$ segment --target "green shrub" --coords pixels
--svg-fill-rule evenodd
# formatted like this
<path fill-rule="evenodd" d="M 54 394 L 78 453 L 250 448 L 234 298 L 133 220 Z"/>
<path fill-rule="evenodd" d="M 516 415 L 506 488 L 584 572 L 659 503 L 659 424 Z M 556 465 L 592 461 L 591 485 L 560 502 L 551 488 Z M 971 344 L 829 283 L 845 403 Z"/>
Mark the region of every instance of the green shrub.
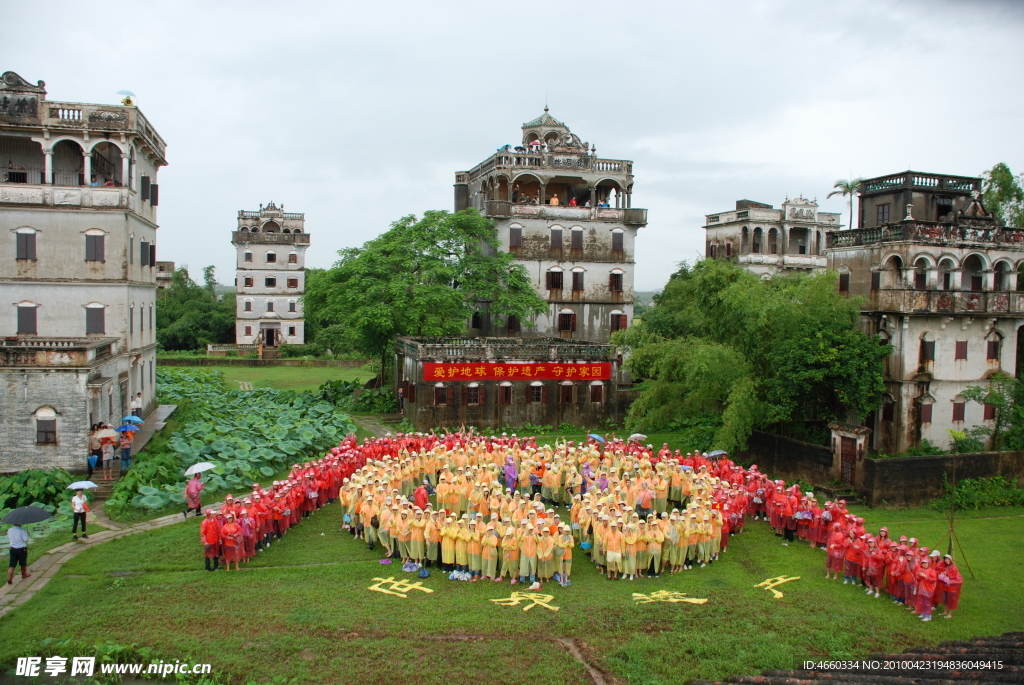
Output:
<path fill-rule="evenodd" d="M 297 345 L 296 344 L 282 345 L 278 348 L 280 358 L 302 358 L 306 357 L 314 359 L 318 358 L 323 355 L 324 351 L 322 346 L 312 343 Z"/>
<path fill-rule="evenodd" d="M 362 384 L 350 381 L 335 380 L 326 382 L 319 387 L 317 392 L 320 398 L 335 405 L 338 409 L 367 413 L 392 413 L 398 411 L 397 399 L 392 391 L 386 388 L 362 390 L 358 398 L 354 398 L 355 391 L 363 388 Z"/>
<path fill-rule="evenodd" d="M 338 444 L 354 427 L 347 416 L 314 394 L 262 388 L 247 392 L 226 389 L 221 371 L 199 368 L 168 368 L 159 370 L 160 401 L 186 407 L 185 425 L 171 436 L 163 450 L 142 453 L 127 473 L 116 485 L 105 506 L 117 509 L 129 506 L 157 509 L 182 501 L 185 485 L 183 473 L 188 466 L 204 460 L 218 466 L 207 473 L 205 492 L 245 488 L 248 484 L 273 475 L 290 463 L 310 458 Z"/>
<path fill-rule="evenodd" d="M 0 477 L 0 509 L 7 508 L 13 509 L 35 503 L 56 505 L 65 500 L 69 500 L 73 493 L 65 488 L 76 480 L 69 472 L 63 469 L 30 469 L 13 475 Z"/>
<path fill-rule="evenodd" d="M 1001 476 L 977 479 L 962 479 L 955 488 L 950 488 L 945 473 L 943 477 L 946 495 L 929 503 L 930 508 L 941 511 L 971 509 L 975 510 L 988 506 L 1017 506 L 1024 505 L 1024 489 L 1019 488 L 1012 482 Z"/>

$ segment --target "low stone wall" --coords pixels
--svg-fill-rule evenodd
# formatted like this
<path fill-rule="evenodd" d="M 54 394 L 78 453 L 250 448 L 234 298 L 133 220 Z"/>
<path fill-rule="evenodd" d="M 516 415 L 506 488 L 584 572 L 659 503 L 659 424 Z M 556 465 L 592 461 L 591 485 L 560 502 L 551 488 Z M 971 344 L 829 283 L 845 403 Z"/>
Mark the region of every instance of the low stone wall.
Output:
<path fill-rule="evenodd" d="M 1024 488 L 1024 451 L 992 452 L 878 459 L 864 458 L 862 465 L 864 472 L 863 486 L 857 489 L 867 504 L 873 506 L 885 504 L 904 506 L 912 506 L 926 503 L 944 495 L 943 474 L 951 484 L 969 478 L 974 479 L 1002 476 Z"/>
<path fill-rule="evenodd" d="M 346 368 L 358 368 L 370 363 L 366 360 L 313 360 L 291 359 L 263 359 L 198 358 L 191 359 L 179 358 L 163 358 L 157 357 L 157 366 L 176 367 L 221 366 L 259 367 L 273 366 L 319 368 L 323 367 Z"/>
<path fill-rule="evenodd" d="M 759 471 L 787 481 L 802 480 L 811 483 L 825 483 L 832 480 L 833 454 L 830 447 L 812 444 L 755 430 L 748 441 L 748 449 L 735 455 L 737 461 L 746 465 L 757 464 Z"/>

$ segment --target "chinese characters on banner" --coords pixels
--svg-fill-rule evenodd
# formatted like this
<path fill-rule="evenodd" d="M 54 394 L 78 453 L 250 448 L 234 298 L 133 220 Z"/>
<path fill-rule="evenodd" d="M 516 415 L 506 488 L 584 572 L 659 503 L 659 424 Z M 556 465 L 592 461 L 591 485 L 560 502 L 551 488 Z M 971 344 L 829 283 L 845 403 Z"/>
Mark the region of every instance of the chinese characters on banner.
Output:
<path fill-rule="evenodd" d="M 611 380 L 612 368 L 611 362 L 579 363 L 499 363 L 487 362 L 465 363 L 438 363 L 424 362 L 423 367 L 423 380 L 427 382 L 448 381 L 523 381 L 546 380 Z"/>

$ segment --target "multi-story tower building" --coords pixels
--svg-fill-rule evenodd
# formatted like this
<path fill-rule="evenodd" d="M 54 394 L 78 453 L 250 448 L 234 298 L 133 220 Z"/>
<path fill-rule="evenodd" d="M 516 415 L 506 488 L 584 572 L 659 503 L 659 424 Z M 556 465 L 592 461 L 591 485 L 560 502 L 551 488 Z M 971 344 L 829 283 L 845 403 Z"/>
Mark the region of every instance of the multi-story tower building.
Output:
<path fill-rule="evenodd" d="M 480 303 L 480 311 L 469 323 L 469 334 L 487 336 L 521 335 L 607 341 L 612 331 L 627 327 L 633 318 L 634 246 L 638 230 L 647 224 L 647 209 L 632 208 L 633 178 L 632 161 L 598 158 L 595 148 L 582 141 L 563 123 L 550 116 L 546 107 L 543 115 L 523 125 L 521 145 L 506 145 L 469 171 L 455 173 L 455 210 L 473 207 L 495 221 L 501 250 L 511 251 L 530 274 L 537 292 L 549 302 L 549 311 L 527 325 L 511 317 L 498 320 L 488 315 L 486 303 Z"/>
<path fill-rule="evenodd" d="M 232 234 L 232 243 L 236 248 L 236 344 L 262 344 L 266 347 L 276 347 L 281 344 L 303 344 L 305 340 L 302 301 L 305 282 L 305 253 L 310 243 L 309 235 L 305 232 L 303 213 L 286 213 L 272 202 L 256 211 L 239 211 L 236 230 Z"/>
<path fill-rule="evenodd" d="M 42 466 L 84 469 L 88 426 L 99 421 L 117 423 L 129 410 L 129 397 L 141 392 L 146 410 L 153 405 L 155 380 L 155 277 L 158 191 L 157 170 L 166 165 L 165 142 L 129 98 L 119 106 L 48 101 L 44 82 L 33 85 L 11 71 L 0 76 L 0 242 L 0 312 L 0 425 L 6 438 L 0 444 L 0 472 Z"/>
<path fill-rule="evenodd" d="M 765 278 L 782 273 L 803 273 L 824 271 L 827 265 L 824 254 L 825 236 L 828 232 L 841 229 L 840 214 L 819 211 L 817 202 L 799 197 L 792 200 L 787 198 L 779 210 L 771 205 L 747 200 L 737 200 L 735 209 L 706 216 L 706 256 L 710 258 L 733 259 L 744 268 Z"/>
<path fill-rule="evenodd" d="M 861 228 L 829 233 L 826 251 L 829 267 L 839 272 L 839 291 L 864 298 L 862 329 L 895 347 L 886 364 L 886 394 L 882 408 L 867 420 L 873 447 L 881 453 L 898 453 L 925 440 L 944 449 L 950 444 L 949 428 L 961 431 L 977 425 L 993 426 L 994 408 L 965 400 L 961 393 L 969 386 L 984 386 L 995 372 L 1019 377 L 1024 370 L 1020 329 L 1024 316 L 1024 229 L 1005 227 L 980 203 L 981 179 L 908 171 L 862 181 L 859 204 Z M 843 464 L 844 476 L 853 483 L 854 463 Z"/>

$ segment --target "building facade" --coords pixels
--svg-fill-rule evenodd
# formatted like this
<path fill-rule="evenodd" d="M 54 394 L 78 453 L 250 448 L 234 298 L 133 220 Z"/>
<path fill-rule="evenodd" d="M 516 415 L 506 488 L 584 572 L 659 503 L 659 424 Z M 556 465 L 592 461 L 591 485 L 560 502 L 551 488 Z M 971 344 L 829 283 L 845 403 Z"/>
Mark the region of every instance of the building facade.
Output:
<path fill-rule="evenodd" d="M 611 345 L 559 338 L 539 338 L 511 337 L 499 338 L 467 337 L 463 338 L 398 338 L 395 347 L 395 391 L 401 389 L 405 400 L 404 414 L 419 430 L 462 425 L 491 429 L 528 424 L 557 426 L 566 423 L 597 428 L 603 420 L 621 424 L 627 402 L 618 390 L 621 361 Z"/>
<path fill-rule="evenodd" d="M 523 125 L 521 145 L 507 145 L 470 170 L 456 173 L 455 211 L 473 207 L 496 223 L 500 249 L 515 254 L 517 263 L 525 266 L 539 295 L 549 302 L 549 311 L 528 322 L 489 316 L 486 302 L 468 324 L 469 335 L 547 337 L 603 342 L 632 321 L 634 292 L 634 247 L 639 229 L 647 224 L 647 210 L 632 208 L 633 178 L 632 161 L 599 158 L 594 147 L 582 141 L 563 123 L 550 116 L 546 107 L 543 115 Z"/>
<path fill-rule="evenodd" d="M 966 400 L 961 394 L 968 386 L 985 386 L 992 375 L 1000 373 L 1018 377 L 1024 371 L 1020 328 L 1024 321 L 1024 277 L 1018 276 L 1024 265 L 1024 229 L 1003 226 L 980 202 L 981 179 L 908 171 L 862 181 L 859 206 L 861 228 L 830 233 L 825 251 L 830 269 L 838 271 L 840 292 L 864 298 L 861 323 L 865 332 L 894 347 L 885 369 L 886 394 L 882 408 L 867 419 L 866 426 L 872 429 L 869 447 L 887 455 L 902 452 L 924 440 L 945 450 L 951 444 L 950 430 L 964 431 L 974 426 L 993 426 L 994 408 Z"/>
<path fill-rule="evenodd" d="M 827 260 L 824 255 L 825 237 L 829 232 L 841 229 L 840 214 L 820 211 L 815 201 L 798 197 L 791 200 L 787 197 L 779 210 L 768 204 L 744 200 L 737 200 L 735 210 L 706 215 L 706 258 L 733 259 L 748 270 L 768 279 L 776 274 L 822 272 L 827 268 Z"/>
<path fill-rule="evenodd" d="M 43 81 L 33 85 L 11 71 L 0 76 L 0 238 L 7 247 L 0 251 L 0 334 L 4 339 L 0 370 L 0 423 L 7 437 L 0 447 L 0 472 L 32 466 L 84 468 L 88 425 L 99 422 L 118 422 L 128 409 L 129 397 L 141 392 L 147 411 L 154 402 L 156 337 L 155 332 L 157 207 L 159 200 L 158 170 L 166 164 L 165 142 L 128 98 L 120 106 L 48 101 Z"/>
<path fill-rule="evenodd" d="M 309 234 L 305 232 L 304 213 L 286 213 L 272 202 L 256 211 L 239 211 L 236 230 L 232 234 L 232 243 L 236 249 L 236 344 L 259 344 L 271 348 L 284 344 L 304 344 L 305 340 L 302 300 L 305 282 L 305 255 L 310 243 Z"/>
<path fill-rule="evenodd" d="M 175 263 L 167 261 L 158 261 L 155 265 L 155 283 L 158 291 L 165 289 L 171 285 L 173 274 L 175 270 Z"/>

